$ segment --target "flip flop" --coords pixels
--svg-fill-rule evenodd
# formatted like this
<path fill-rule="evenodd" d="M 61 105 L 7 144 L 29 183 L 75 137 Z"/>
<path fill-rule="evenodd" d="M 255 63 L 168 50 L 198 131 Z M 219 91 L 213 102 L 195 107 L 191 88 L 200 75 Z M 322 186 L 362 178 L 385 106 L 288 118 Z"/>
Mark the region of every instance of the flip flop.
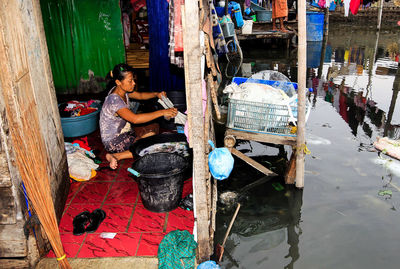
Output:
<path fill-rule="evenodd" d="M 90 217 L 89 219 L 90 223 L 86 228 L 86 232 L 88 233 L 92 233 L 96 231 L 102 222 L 106 217 L 106 213 L 101 209 L 95 209 L 91 214 L 90 212 Z"/>
<path fill-rule="evenodd" d="M 88 222 L 89 224 L 90 216 L 90 212 L 88 211 L 84 211 L 74 217 L 73 222 L 73 235 L 82 235 L 85 231 L 85 227 Z"/>

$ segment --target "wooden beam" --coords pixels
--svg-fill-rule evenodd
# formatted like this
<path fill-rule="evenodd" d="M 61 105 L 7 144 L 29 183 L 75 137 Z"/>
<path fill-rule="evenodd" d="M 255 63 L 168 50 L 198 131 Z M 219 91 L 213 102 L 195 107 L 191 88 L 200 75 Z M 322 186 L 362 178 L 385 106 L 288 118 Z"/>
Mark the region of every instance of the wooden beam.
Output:
<path fill-rule="evenodd" d="M 235 130 L 231 129 L 227 129 L 225 133 L 225 136 L 231 135 L 237 138 L 237 139 L 250 140 L 267 143 L 279 144 L 286 145 L 290 145 L 292 146 L 296 144 L 296 137 L 267 134 L 248 132 Z"/>
<path fill-rule="evenodd" d="M 241 152 L 234 148 L 232 148 L 231 151 L 231 153 L 238 157 L 247 163 L 254 168 L 265 174 L 267 176 L 277 176 L 277 174 L 268 169 L 259 163 L 247 156 Z"/>
<path fill-rule="evenodd" d="M 254 32 L 250 34 L 246 34 L 238 33 L 237 36 L 238 40 L 242 40 L 259 39 L 288 39 L 290 38 L 295 34 L 293 33 L 273 32 L 271 31 L 257 31 L 259 32 Z"/>
<path fill-rule="evenodd" d="M 297 144 L 296 173 L 296 187 L 300 188 L 304 188 L 304 157 L 305 137 L 305 111 L 306 95 L 305 97 L 306 89 L 306 56 L 307 52 L 306 43 L 306 0 L 298 0 L 298 67 L 298 104 L 297 135 Z"/>
<path fill-rule="evenodd" d="M 24 221 L 20 220 L 14 225 L 0 225 L 0 256 L 3 258 L 9 258 L 26 257 L 28 254 L 27 241 L 25 237 L 23 229 Z"/>
<path fill-rule="evenodd" d="M 202 91 L 201 62 L 201 54 L 199 32 L 199 10 L 198 1 L 186 1 L 182 12 L 184 53 L 185 85 L 187 97 L 187 103 L 190 108 L 188 116 L 190 125 L 189 126 L 191 134 L 190 137 L 190 143 L 193 148 L 193 178 L 195 213 L 197 232 L 198 253 L 197 260 L 200 263 L 209 259 L 211 253 L 209 241 L 209 224 L 208 219 L 209 213 L 207 209 L 207 202 L 206 173 L 205 174 L 206 161 L 204 137 L 204 129 Z"/>

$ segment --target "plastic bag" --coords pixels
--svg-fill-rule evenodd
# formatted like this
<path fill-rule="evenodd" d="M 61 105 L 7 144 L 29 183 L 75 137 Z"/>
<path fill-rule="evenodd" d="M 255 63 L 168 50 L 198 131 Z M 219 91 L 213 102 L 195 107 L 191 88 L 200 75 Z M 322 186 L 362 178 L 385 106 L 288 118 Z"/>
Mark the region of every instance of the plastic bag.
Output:
<path fill-rule="evenodd" d="M 219 269 L 221 268 L 218 264 L 217 265 L 215 261 L 206 261 L 202 263 L 196 268 L 199 269 Z"/>
<path fill-rule="evenodd" d="M 230 152 L 227 148 L 224 147 L 220 148 L 215 148 L 213 142 L 209 140 L 209 144 L 211 145 L 213 149 L 209 154 L 208 159 L 209 169 L 213 177 L 217 179 L 218 180 L 223 180 L 229 177 L 230 174 L 233 168 L 234 162 L 234 160 Z"/>

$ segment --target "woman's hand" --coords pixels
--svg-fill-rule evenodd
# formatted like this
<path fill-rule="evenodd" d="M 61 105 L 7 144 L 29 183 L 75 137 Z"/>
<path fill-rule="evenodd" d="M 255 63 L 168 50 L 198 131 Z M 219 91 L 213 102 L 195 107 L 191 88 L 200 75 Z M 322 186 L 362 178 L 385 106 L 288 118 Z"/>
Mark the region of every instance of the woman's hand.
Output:
<path fill-rule="evenodd" d="M 163 96 L 167 97 L 165 96 L 167 96 L 165 91 L 163 91 L 156 94 L 156 95 L 160 100 L 162 97 Z"/>
<path fill-rule="evenodd" d="M 172 118 L 176 117 L 177 113 L 178 115 L 178 110 L 175 108 L 171 108 L 167 109 L 164 109 L 163 111 L 163 115 L 166 120 L 168 120 Z"/>

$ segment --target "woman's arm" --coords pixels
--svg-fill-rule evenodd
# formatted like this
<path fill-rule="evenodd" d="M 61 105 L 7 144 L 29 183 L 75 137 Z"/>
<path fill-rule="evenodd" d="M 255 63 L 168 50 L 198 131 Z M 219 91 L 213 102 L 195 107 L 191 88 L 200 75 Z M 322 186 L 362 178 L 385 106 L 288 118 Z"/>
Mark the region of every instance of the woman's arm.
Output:
<path fill-rule="evenodd" d="M 119 116 L 128 121 L 135 124 L 139 124 L 148 122 L 153 120 L 159 117 L 163 116 L 172 118 L 176 116 L 177 114 L 177 109 L 175 108 L 160 110 L 148 113 L 144 113 L 136 114 L 127 108 L 123 108 L 117 111 L 117 112 Z"/>
<path fill-rule="evenodd" d="M 161 98 L 161 96 L 166 96 L 166 94 L 163 90 L 163 92 L 135 92 L 137 91 L 133 92 L 128 95 L 129 97 L 130 98 L 138 100 L 146 100 L 158 97 L 159 98 Z"/>

